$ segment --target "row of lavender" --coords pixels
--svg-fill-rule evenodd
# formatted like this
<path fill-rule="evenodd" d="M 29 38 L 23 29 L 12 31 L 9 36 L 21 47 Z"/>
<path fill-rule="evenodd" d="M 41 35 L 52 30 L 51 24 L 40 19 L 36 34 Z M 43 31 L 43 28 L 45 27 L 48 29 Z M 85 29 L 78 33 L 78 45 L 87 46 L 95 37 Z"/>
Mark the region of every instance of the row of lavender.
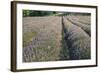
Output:
<path fill-rule="evenodd" d="M 30 62 L 35 61 L 33 62 L 38 61 L 46 61 L 59 60 L 59 52 L 61 49 L 60 44 L 61 46 L 60 40 L 61 42 L 61 29 L 62 31 L 61 24 L 61 17 L 55 17 L 49 16 L 51 17 L 40 17 L 40 18 L 38 17 L 34 18 L 36 17 L 32 18 L 33 20 L 29 22 L 29 25 L 34 25 L 33 26 L 33 27 L 31 26 L 29 29 L 28 27 L 30 26 L 24 28 L 27 28 L 29 31 L 31 27 L 33 30 L 30 32 L 35 31 L 37 32 L 37 35 L 33 37 L 32 38 L 28 44 L 28 46 L 24 46 L 23 51 L 23 61 L 26 62 Z M 26 18 L 26 22 L 27 20 L 29 18 Z M 35 20 L 36 19 L 38 20 Z"/>
<path fill-rule="evenodd" d="M 64 35 L 65 39 L 68 46 L 69 59 L 72 60 L 86 59 L 90 59 L 91 57 L 90 53 L 91 55 L 91 49 L 90 51 L 91 48 L 91 44 L 90 46 L 91 40 L 90 36 L 86 33 L 84 29 L 83 30 L 80 24 L 77 23 L 77 25 L 71 22 L 71 20 L 70 22 L 68 18 L 64 17 L 63 16 L 63 20 L 64 24 L 63 23 Z M 87 25 L 85 24 L 81 25 L 83 26 Z M 78 22 L 74 20 L 73 22 Z M 80 26 L 77 26 L 78 25 Z"/>
<path fill-rule="evenodd" d="M 23 22 L 24 28 L 23 34 L 25 37 L 24 33 L 28 32 L 32 32 L 34 31 L 38 33 L 30 39 L 27 46 L 23 46 L 23 62 L 31 62 L 44 61 L 48 61 L 65 60 L 73 60 L 86 59 L 90 59 L 91 57 L 90 52 L 91 47 L 90 45 L 91 41 L 90 34 L 91 36 L 90 25 L 90 19 L 89 17 L 87 21 L 83 20 L 83 19 L 87 17 L 80 16 L 79 15 L 80 19 L 74 17 L 77 17 L 72 15 L 71 16 L 67 16 L 63 17 L 59 16 L 55 16 L 39 17 L 28 17 L 23 19 L 24 24 Z"/>

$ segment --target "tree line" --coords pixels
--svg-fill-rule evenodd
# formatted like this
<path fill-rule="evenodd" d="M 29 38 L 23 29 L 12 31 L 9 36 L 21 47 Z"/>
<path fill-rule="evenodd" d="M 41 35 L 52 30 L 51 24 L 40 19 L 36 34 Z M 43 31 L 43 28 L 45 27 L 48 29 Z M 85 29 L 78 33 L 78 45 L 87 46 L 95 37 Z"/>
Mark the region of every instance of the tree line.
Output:
<path fill-rule="evenodd" d="M 47 16 L 57 14 L 57 12 L 53 11 L 39 11 L 27 10 L 23 10 L 23 17 L 32 16 Z"/>
<path fill-rule="evenodd" d="M 62 12 L 50 11 L 43 11 L 31 10 L 23 10 L 23 17 L 27 17 L 36 16 L 48 16 L 52 15 L 57 16 L 64 16 L 73 14 L 76 15 L 80 15 L 78 14 L 83 15 L 92 15 L 89 13 L 84 13 L 72 12 Z"/>

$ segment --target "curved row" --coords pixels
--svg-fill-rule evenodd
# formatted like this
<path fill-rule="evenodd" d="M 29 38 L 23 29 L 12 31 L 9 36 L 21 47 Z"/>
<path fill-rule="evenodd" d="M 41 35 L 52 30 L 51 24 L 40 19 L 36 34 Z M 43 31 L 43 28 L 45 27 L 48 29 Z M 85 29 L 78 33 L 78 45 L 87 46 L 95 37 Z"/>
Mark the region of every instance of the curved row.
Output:
<path fill-rule="evenodd" d="M 91 40 L 89 36 L 86 32 L 83 31 L 85 30 L 83 30 L 79 27 L 73 24 L 68 20 L 65 18 L 63 18 L 63 23 L 64 21 L 63 28 L 65 32 L 64 33 L 66 42 L 68 43 L 69 51 L 70 58 L 71 60 L 86 59 L 90 59 L 90 48 L 91 48 L 90 44 Z"/>
<path fill-rule="evenodd" d="M 87 33 L 88 33 L 89 36 L 91 36 L 91 26 L 89 25 L 87 25 L 76 20 L 70 17 L 67 17 L 67 21 L 68 20 L 72 23 L 80 27 Z"/>

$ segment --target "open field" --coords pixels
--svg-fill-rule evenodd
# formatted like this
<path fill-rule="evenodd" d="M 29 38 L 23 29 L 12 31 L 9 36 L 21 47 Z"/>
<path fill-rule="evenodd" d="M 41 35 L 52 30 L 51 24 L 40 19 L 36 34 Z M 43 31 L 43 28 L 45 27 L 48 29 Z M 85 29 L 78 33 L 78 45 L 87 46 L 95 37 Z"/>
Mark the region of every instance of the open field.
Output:
<path fill-rule="evenodd" d="M 51 61 L 68 60 L 75 60 L 86 59 L 90 59 L 91 57 L 91 45 L 90 47 L 91 39 L 91 31 L 90 29 L 91 25 L 90 20 L 90 16 L 76 15 L 78 16 L 73 15 L 67 16 L 49 16 L 27 17 L 23 17 L 23 62 L 29 62 L 46 61 Z"/>

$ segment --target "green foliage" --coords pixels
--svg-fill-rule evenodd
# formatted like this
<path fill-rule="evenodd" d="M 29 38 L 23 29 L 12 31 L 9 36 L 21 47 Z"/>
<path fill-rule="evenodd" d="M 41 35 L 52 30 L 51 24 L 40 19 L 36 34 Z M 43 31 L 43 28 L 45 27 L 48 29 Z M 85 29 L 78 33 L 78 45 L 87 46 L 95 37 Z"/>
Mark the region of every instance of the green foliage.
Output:
<path fill-rule="evenodd" d="M 39 11 L 27 10 L 23 10 L 23 17 L 34 16 L 47 16 L 57 14 L 57 12 L 53 11 Z"/>
<path fill-rule="evenodd" d="M 76 14 L 80 15 L 78 14 L 83 15 L 90 15 L 90 13 L 83 13 L 71 12 L 61 12 L 49 11 L 38 11 L 34 10 L 36 11 L 32 10 L 23 10 L 23 17 L 34 16 L 47 16 L 52 15 L 56 16 L 60 16 L 64 15 L 62 16 L 71 15 L 69 14 L 78 15 Z"/>
<path fill-rule="evenodd" d="M 29 16 L 30 15 L 30 11 L 28 10 L 23 10 L 23 16 Z"/>

